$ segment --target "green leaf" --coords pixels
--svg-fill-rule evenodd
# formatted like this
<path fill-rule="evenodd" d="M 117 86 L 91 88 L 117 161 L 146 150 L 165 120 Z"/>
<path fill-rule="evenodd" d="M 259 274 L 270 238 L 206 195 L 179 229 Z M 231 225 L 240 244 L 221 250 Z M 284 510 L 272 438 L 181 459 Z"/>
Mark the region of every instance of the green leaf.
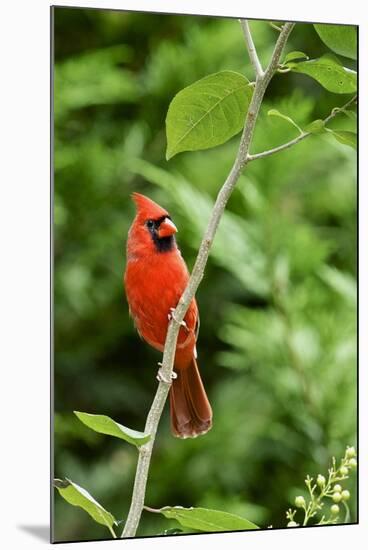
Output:
<path fill-rule="evenodd" d="M 113 524 L 118 525 L 113 515 L 102 507 L 90 494 L 89 492 L 75 483 L 68 479 L 63 480 L 55 479 L 54 481 L 54 485 L 58 490 L 60 494 L 66 501 L 74 506 L 82 507 L 96 522 L 105 526 L 113 533 Z"/>
<path fill-rule="evenodd" d="M 104 415 L 98 415 L 82 412 L 74 411 L 75 414 L 81 422 L 96 432 L 116 437 L 124 440 L 134 445 L 139 446 L 148 442 L 150 438 L 150 435 L 143 432 L 136 431 L 126 427 L 118 423 L 109 417 Z"/>
<path fill-rule="evenodd" d="M 310 58 L 304 52 L 296 51 L 292 51 L 287 54 L 284 59 L 283 64 L 285 64 L 291 61 L 293 61 L 297 59 L 304 59 L 308 60 Z"/>
<path fill-rule="evenodd" d="M 223 71 L 208 76 L 181 90 L 173 99 L 169 107 L 166 119 L 167 149 L 166 155 L 167 161 L 179 152 L 199 150 L 214 147 L 223 143 L 242 130 L 245 120 L 246 113 L 253 93 L 253 89 L 248 80 L 241 74 L 231 71 Z"/>
<path fill-rule="evenodd" d="M 309 132 L 315 134 L 326 132 L 325 123 L 322 119 L 318 119 L 308 124 L 308 125 L 305 129 L 306 132 Z"/>
<path fill-rule="evenodd" d="M 267 114 L 269 115 L 267 116 L 274 116 L 279 117 L 287 121 L 288 122 L 296 128 L 297 128 L 300 133 L 303 133 L 302 129 L 289 117 L 285 115 L 284 115 L 277 110 L 275 109 L 270 109 Z"/>
<path fill-rule="evenodd" d="M 185 508 L 178 506 L 173 507 L 165 507 L 157 510 L 169 519 L 174 519 L 179 522 L 182 526 L 199 531 L 210 532 L 232 531 L 239 530 L 249 530 L 258 529 L 258 526 L 246 519 L 236 515 L 225 512 L 203 508 Z"/>
<path fill-rule="evenodd" d="M 357 87 L 357 77 L 356 72 L 342 66 L 338 60 L 333 56 L 327 54 L 318 59 L 296 63 L 292 62 L 287 65 L 292 71 L 302 73 L 308 75 L 320 83 L 327 90 L 334 93 L 352 93 L 356 91 Z"/>
<path fill-rule="evenodd" d="M 350 131 L 336 130 L 327 129 L 328 132 L 332 134 L 337 141 L 342 144 L 345 145 L 352 147 L 353 149 L 357 150 L 357 137 L 356 133 Z"/>
<path fill-rule="evenodd" d="M 314 24 L 315 29 L 323 42 L 333 51 L 338 54 L 355 60 L 357 59 L 357 30 L 355 26 L 345 25 L 319 24 Z"/>

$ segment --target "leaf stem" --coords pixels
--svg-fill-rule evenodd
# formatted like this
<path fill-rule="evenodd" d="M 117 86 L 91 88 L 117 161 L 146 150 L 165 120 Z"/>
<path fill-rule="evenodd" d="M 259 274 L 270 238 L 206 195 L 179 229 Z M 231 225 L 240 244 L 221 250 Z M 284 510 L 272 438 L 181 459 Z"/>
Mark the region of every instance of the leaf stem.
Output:
<path fill-rule="evenodd" d="M 262 76 L 258 76 L 247 114 L 236 158 L 229 174 L 219 192 L 200 246 L 195 264 L 187 286 L 177 305 L 168 326 L 161 368 L 162 376 L 165 380 L 171 380 L 177 340 L 181 323 L 203 277 L 210 250 L 219 224 L 229 198 L 236 184 L 243 169 L 249 160 L 248 154 L 257 118 L 264 95 L 269 83 L 277 69 L 283 49 L 294 26 L 294 23 L 285 23 L 276 42 L 268 67 Z M 158 426 L 169 391 L 171 383 L 160 381 L 150 410 L 146 421 L 145 432 L 151 435 L 150 441 L 140 447 L 131 504 L 123 532 L 122 537 L 134 537 L 138 527 L 144 504 L 146 487 L 152 451 Z"/>
<path fill-rule="evenodd" d="M 117 537 L 117 536 L 114 531 L 112 527 L 109 525 L 107 525 L 110 531 L 113 538 L 116 539 Z"/>
<path fill-rule="evenodd" d="M 156 509 L 145 505 L 144 504 L 143 509 L 152 513 L 161 513 L 162 509 Z"/>

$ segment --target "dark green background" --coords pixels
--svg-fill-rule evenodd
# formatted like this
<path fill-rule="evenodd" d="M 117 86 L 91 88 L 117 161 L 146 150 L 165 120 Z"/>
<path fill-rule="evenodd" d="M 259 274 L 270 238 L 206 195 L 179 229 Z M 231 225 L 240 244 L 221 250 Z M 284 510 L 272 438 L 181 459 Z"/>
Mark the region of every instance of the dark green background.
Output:
<path fill-rule="evenodd" d="M 197 297 L 201 314 L 199 363 L 214 412 L 214 428 L 206 436 L 190 441 L 171 437 L 167 407 L 161 422 L 153 456 L 146 499 L 148 506 L 202 506 L 238 513 L 264 527 L 285 527 L 285 512 L 302 491 L 306 474 L 325 473 L 332 455 L 343 455 L 346 445 L 356 444 L 356 153 L 325 135 L 309 138 L 294 148 L 248 166 L 229 202 Z M 68 477 L 85 488 L 120 520 L 127 517 L 136 463 L 136 450 L 124 442 L 92 432 L 77 420 L 72 410 L 106 414 L 129 427 L 142 430 L 155 391 L 158 354 L 139 339 L 129 315 L 122 282 L 127 232 L 134 215 L 131 191 L 143 192 L 167 208 L 179 229 L 178 243 L 191 269 L 213 201 L 231 166 L 240 136 L 213 150 L 181 154 L 166 163 L 165 115 L 172 97 L 184 86 L 221 69 L 236 70 L 253 79 L 239 23 L 234 19 L 56 8 L 54 12 L 55 61 L 55 272 L 55 477 Z M 342 105 L 349 98 L 326 92 L 314 81 L 300 74 L 277 75 L 268 88 L 251 152 L 259 152 L 295 137 L 295 129 L 284 121 L 266 115 L 271 106 L 294 118 L 300 126 L 328 115 L 333 107 Z M 92 521 L 82 510 L 70 506 L 55 494 L 55 540 L 109 538 L 109 532 Z M 302 50 L 314 58 L 328 51 L 310 24 L 297 23 L 286 50 Z M 254 22 L 251 27 L 264 66 L 278 34 L 267 22 Z M 153 535 L 175 526 L 175 522 L 144 512 L 138 535 Z M 354 122 L 341 114 L 331 125 L 349 130 Z"/>

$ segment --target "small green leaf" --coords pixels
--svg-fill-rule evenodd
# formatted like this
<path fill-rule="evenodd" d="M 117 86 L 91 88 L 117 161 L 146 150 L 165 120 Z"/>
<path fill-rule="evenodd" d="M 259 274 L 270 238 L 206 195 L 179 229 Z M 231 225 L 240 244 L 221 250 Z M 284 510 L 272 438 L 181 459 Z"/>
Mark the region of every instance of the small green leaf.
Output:
<path fill-rule="evenodd" d="M 342 66 L 338 60 L 333 56 L 327 54 L 318 59 L 297 63 L 291 62 L 287 65 L 292 71 L 302 73 L 308 75 L 320 83 L 327 90 L 334 93 L 352 93 L 356 91 L 357 87 L 357 77 L 356 72 Z"/>
<path fill-rule="evenodd" d="M 110 531 L 113 535 L 113 525 L 118 525 L 112 514 L 106 510 L 91 496 L 89 492 L 75 483 L 68 479 L 63 480 L 55 479 L 54 481 L 54 485 L 58 490 L 60 494 L 66 501 L 74 506 L 82 507 L 96 522 L 109 528 Z"/>
<path fill-rule="evenodd" d="M 202 508 L 185 508 L 178 506 L 173 507 L 165 507 L 157 510 L 169 519 L 174 519 L 179 522 L 182 526 L 192 529 L 205 532 L 214 532 L 258 529 L 258 526 L 246 519 L 236 515 L 221 511 Z"/>
<path fill-rule="evenodd" d="M 173 99 L 169 107 L 166 119 L 167 149 L 166 155 L 167 161 L 179 152 L 199 150 L 214 147 L 223 143 L 242 130 L 253 91 L 252 87 L 247 79 L 239 73 L 231 71 L 223 71 L 205 77 L 180 91 Z"/>
<path fill-rule="evenodd" d="M 293 61 L 297 59 L 304 59 L 308 60 L 310 58 L 304 52 L 296 51 L 292 51 L 287 54 L 284 59 L 283 64 L 285 64 L 291 61 Z"/>
<path fill-rule="evenodd" d="M 328 132 L 332 134 L 337 141 L 342 144 L 345 145 L 349 146 L 356 150 L 357 148 L 357 137 L 356 133 L 350 131 L 336 130 L 327 129 Z"/>
<path fill-rule="evenodd" d="M 350 25 L 315 24 L 314 27 L 321 39 L 331 50 L 340 55 L 356 60 L 357 58 L 357 27 Z"/>
<path fill-rule="evenodd" d="M 149 434 L 133 430 L 118 423 L 109 417 L 104 415 L 98 415 L 82 412 L 74 411 L 75 415 L 79 418 L 79 420 L 91 429 L 99 433 L 113 436 L 124 440 L 134 445 L 139 446 L 148 442 L 150 438 Z"/>
<path fill-rule="evenodd" d="M 308 124 L 304 131 L 315 134 L 326 132 L 325 123 L 322 119 L 318 119 Z"/>
<path fill-rule="evenodd" d="M 274 116 L 279 117 L 285 120 L 291 124 L 296 128 L 297 128 L 302 135 L 303 131 L 289 116 L 284 115 L 277 110 L 276 109 L 272 109 L 267 112 L 268 116 Z"/>

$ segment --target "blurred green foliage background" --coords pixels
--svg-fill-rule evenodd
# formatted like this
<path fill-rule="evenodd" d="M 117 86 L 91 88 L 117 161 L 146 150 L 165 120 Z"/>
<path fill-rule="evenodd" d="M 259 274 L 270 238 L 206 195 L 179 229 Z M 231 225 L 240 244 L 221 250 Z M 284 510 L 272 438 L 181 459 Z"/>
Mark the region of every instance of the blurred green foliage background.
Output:
<path fill-rule="evenodd" d="M 197 296 L 201 313 L 199 363 L 214 412 L 214 428 L 206 436 L 193 440 L 177 440 L 170 435 L 167 407 L 158 431 L 145 504 L 156 508 L 166 505 L 203 506 L 238 513 L 264 527 L 285 527 L 285 511 L 302 491 L 305 476 L 326 472 L 331 455 L 342 456 L 346 445 L 356 443 L 356 153 L 325 134 L 307 139 L 294 148 L 249 165 L 231 198 Z M 180 89 L 211 73 L 224 69 L 239 71 L 253 79 L 239 23 L 235 19 L 54 8 L 55 93 L 54 285 L 55 289 L 55 476 L 69 478 L 82 486 L 118 518 L 125 519 L 129 507 L 137 456 L 134 448 L 118 440 L 93 433 L 77 420 L 72 410 L 104 414 L 141 431 L 155 391 L 158 354 L 140 340 L 129 317 L 122 280 L 127 232 L 134 215 L 130 192 L 141 191 L 168 208 L 179 230 L 178 243 L 191 269 L 215 197 L 235 158 L 239 136 L 213 150 L 181 154 L 166 163 L 165 116 L 171 99 Z M 295 137 L 295 129 L 283 120 L 266 116 L 271 106 L 293 117 L 301 127 L 346 102 L 347 98 L 329 93 L 308 77 L 291 73 L 275 77 L 267 92 L 251 152 L 259 152 Z M 107 533 L 81 510 L 67 505 L 57 493 L 55 497 L 55 539 L 60 541 L 110 537 Z M 301 50 L 313 58 L 328 51 L 310 24 L 297 23 L 286 50 Z M 267 22 L 252 22 L 254 38 L 265 65 L 278 34 Z M 138 535 L 154 535 L 176 525 L 160 516 L 144 512 Z M 347 130 L 353 122 L 341 114 L 332 124 Z"/>

